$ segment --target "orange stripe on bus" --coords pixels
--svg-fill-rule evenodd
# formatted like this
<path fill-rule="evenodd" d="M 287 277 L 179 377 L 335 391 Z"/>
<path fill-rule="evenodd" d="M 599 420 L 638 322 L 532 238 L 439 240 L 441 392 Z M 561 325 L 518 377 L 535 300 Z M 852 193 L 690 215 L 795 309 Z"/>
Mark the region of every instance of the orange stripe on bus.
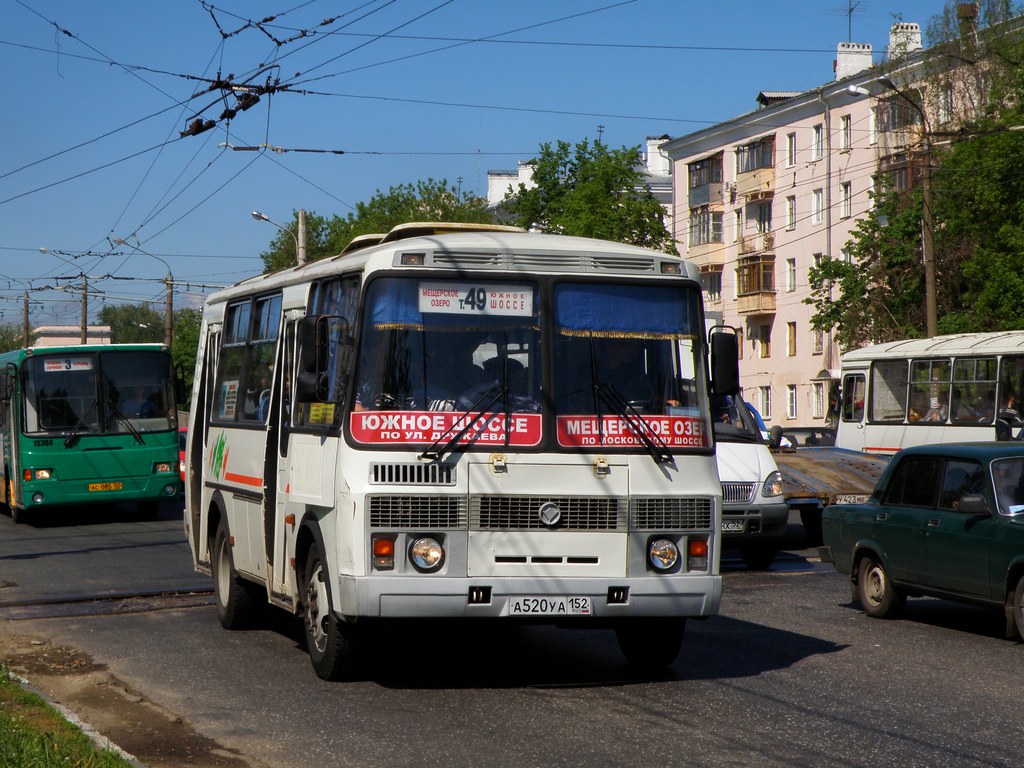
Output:
<path fill-rule="evenodd" d="M 256 477 L 238 474 L 236 473 L 226 472 L 224 477 L 226 481 L 241 483 L 241 484 L 258 487 L 262 487 L 263 481 L 262 477 Z"/>

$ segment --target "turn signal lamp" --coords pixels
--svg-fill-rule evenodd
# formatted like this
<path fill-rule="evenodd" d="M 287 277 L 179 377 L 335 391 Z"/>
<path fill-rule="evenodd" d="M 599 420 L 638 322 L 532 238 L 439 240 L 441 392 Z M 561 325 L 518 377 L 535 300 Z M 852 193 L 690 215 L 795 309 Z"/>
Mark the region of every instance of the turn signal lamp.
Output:
<path fill-rule="evenodd" d="M 373 567 L 377 570 L 394 570 L 395 539 L 393 536 L 385 537 L 373 536 L 372 542 Z"/>
<path fill-rule="evenodd" d="M 687 566 L 688 570 L 694 571 L 707 570 L 708 566 L 708 546 L 706 538 L 690 538 L 687 547 L 688 555 Z"/>

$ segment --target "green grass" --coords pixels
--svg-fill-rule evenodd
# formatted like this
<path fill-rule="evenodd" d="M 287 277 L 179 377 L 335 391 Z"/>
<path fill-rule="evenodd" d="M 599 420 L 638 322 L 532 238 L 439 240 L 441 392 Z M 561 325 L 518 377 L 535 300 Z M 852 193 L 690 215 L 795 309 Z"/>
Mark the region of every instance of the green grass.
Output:
<path fill-rule="evenodd" d="M 76 727 L 62 718 L 60 714 L 37 696 L 24 690 L 10 676 L 7 670 L 0 666 L 0 768 L 118 768 L 130 768 L 131 764 L 112 751 L 99 749 Z"/>

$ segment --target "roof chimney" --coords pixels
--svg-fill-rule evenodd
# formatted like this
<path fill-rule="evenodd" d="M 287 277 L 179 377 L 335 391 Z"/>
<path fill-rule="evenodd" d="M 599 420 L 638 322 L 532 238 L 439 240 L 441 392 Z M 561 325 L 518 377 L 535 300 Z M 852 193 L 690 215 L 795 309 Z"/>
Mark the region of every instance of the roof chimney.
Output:
<path fill-rule="evenodd" d="M 864 71 L 872 66 L 872 47 L 870 43 L 862 43 L 840 42 L 837 48 L 837 56 L 834 67 L 837 80 L 841 80 Z"/>
<path fill-rule="evenodd" d="M 892 25 L 890 31 L 888 58 L 892 60 L 922 50 L 922 41 L 920 25 L 916 23 L 902 22 Z"/>
<path fill-rule="evenodd" d="M 975 44 L 978 28 L 979 7 L 977 3 L 959 3 L 957 6 L 957 14 L 960 38 L 962 47 L 967 50 L 972 50 Z"/>

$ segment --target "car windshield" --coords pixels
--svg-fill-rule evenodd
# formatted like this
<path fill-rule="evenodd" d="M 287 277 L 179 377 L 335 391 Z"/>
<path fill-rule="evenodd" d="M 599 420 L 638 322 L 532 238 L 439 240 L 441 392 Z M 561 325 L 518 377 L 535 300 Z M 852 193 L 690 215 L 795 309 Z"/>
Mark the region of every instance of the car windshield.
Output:
<path fill-rule="evenodd" d="M 1009 458 L 993 461 L 991 467 L 993 483 L 999 512 L 1005 515 L 1019 515 L 1024 513 L 1024 458 Z"/>

